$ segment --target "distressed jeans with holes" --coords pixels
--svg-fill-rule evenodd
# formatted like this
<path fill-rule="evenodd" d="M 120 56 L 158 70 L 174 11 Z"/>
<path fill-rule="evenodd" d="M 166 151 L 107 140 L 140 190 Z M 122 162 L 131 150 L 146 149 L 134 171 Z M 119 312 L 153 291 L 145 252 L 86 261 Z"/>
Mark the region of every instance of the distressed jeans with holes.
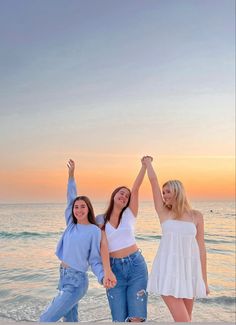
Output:
<path fill-rule="evenodd" d="M 148 272 L 146 263 L 140 251 L 138 251 L 124 258 L 110 258 L 111 268 L 117 279 L 117 285 L 113 288 L 107 290 L 107 295 L 112 316 L 112 322 L 122 322 L 129 321 L 133 318 L 139 318 L 143 321 L 145 321 L 147 317 L 147 294 L 146 290 L 148 277 Z"/>
<path fill-rule="evenodd" d="M 69 267 L 67 268 L 60 266 L 60 278 L 58 288 L 59 292 L 57 298 L 56 296 L 48 307 L 40 317 L 40 322 L 55 322 L 64 317 L 63 321 L 68 322 L 78 322 L 78 303 L 86 293 L 88 288 L 88 277 L 85 272 L 81 272 Z"/>

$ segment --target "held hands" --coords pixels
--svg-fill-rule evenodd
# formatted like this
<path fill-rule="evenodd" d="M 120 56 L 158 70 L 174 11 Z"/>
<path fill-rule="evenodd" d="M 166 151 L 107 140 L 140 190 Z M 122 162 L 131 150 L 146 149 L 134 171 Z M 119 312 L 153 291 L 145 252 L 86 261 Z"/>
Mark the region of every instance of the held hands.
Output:
<path fill-rule="evenodd" d="M 116 278 L 114 274 L 110 269 L 107 273 L 106 271 L 103 279 L 103 286 L 107 289 L 114 288 L 117 283 L 117 282 Z"/>
<path fill-rule="evenodd" d="M 73 178 L 74 177 L 75 163 L 72 159 L 69 159 L 68 163 L 67 164 L 69 174 L 70 175 L 68 176 Z"/>
<path fill-rule="evenodd" d="M 142 164 L 146 167 L 147 167 L 147 164 L 151 163 L 153 161 L 153 157 L 149 156 L 143 156 L 141 160 Z"/>

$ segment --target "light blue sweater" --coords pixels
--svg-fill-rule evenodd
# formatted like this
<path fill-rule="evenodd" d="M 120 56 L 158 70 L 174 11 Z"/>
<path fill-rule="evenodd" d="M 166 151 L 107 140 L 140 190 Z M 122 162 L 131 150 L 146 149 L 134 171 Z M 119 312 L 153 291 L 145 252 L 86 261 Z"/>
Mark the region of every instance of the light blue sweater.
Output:
<path fill-rule="evenodd" d="M 85 224 L 74 224 L 72 216 L 72 208 L 73 202 L 77 195 L 76 185 L 74 179 L 69 179 L 68 183 L 67 192 L 67 207 L 65 211 L 65 216 L 67 228 L 65 230 L 57 245 L 56 254 L 60 260 L 64 262 L 71 267 L 79 271 L 86 272 L 90 265 L 93 272 L 97 277 L 100 284 L 102 284 L 102 280 L 104 276 L 104 274 L 100 252 L 101 232 L 100 228 L 93 224 L 83 225 Z"/>

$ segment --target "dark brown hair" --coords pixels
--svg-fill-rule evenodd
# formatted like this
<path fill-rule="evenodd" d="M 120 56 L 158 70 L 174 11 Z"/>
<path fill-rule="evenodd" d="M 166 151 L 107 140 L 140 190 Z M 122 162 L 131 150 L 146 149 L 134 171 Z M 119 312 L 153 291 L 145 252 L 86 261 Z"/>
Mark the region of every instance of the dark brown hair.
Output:
<path fill-rule="evenodd" d="M 88 197 L 84 196 L 79 196 L 75 198 L 72 207 L 72 215 L 73 221 L 76 225 L 77 224 L 77 220 L 74 214 L 73 209 L 74 211 L 74 206 L 77 200 L 78 201 L 83 200 L 86 204 L 88 208 L 88 219 L 89 223 L 97 225 L 94 212 L 93 207 L 91 203 L 91 202 Z"/>
<path fill-rule="evenodd" d="M 119 216 L 118 225 L 119 225 L 121 220 L 123 211 L 129 206 L 130 201 L 131 193 L 130 189 L 125 186 L 119 186 L 121 187 L 117 187 L 112 193 L 110 199 L 109 205 L 105 213 L 104 214 L 104 224 L 102 228 L 104 231 L 106 223 L 109 221 L 114 207 L 114 198 L 117 192 L 118 192 L 123 188 L 128 190 L 130 194 L 127 204 L 121 211 Z"/>

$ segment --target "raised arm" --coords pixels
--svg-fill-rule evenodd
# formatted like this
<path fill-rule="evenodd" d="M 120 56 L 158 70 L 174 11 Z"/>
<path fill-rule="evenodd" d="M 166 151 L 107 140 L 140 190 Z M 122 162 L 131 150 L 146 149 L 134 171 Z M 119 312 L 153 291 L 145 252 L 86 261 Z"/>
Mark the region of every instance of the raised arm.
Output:
<path fill-rule="evenodd" d="M 140 170 L 135 180 L 131 190 L 131 196 L 130 200 L 129 207 L 132 211 L 135 217 L 138 213 L 138 204 L 139 190 L 141 185 L 143 181 L 146 170 L 146 167 L 144 163 L 142 161 L 142 165 Z"/>
<path fill-rule="evenodd" d="M 152 191 L 155 209 L 161 221 L 162 218 L 162 214 L 164 211 L 164 204 L 160 187 L 158 181 L 157 176 L 153 168 L 152 163 L 152 157 L 148 156 L 145 157 L 144 156 L 142 160 L 145 165 L 146 165 L 148 177 L 151 184 Z"/>
<path fill-rule="evenodd" d="M 66 223 L 67 225 L 71 223 L 72 221 L 72 207 L 74 199 L 77 197 L 77 193 L 76 184 L 74 178 L 75 162 L 71 159 L 70 159 L 67 164 L 68 168 L 68 176 L 67 195 L 67 206 L 65 211 L 65 215 Z"/>
<path fill-rule="evenodd" d="M 204 280 L 206 288 L 206 294 L 208 295 L 210 292 L 208 285 L 207 276 L 207 271 L 206 252 L 204 236 L 204 222 L 203 215 L 198 211 L 194 211 L 195 219 L 197 222 L 196 226 L 197 228 L 197 232 L 196 239 L 198 243 L 200 255 L 201 264 L 203 280 Z"/>

